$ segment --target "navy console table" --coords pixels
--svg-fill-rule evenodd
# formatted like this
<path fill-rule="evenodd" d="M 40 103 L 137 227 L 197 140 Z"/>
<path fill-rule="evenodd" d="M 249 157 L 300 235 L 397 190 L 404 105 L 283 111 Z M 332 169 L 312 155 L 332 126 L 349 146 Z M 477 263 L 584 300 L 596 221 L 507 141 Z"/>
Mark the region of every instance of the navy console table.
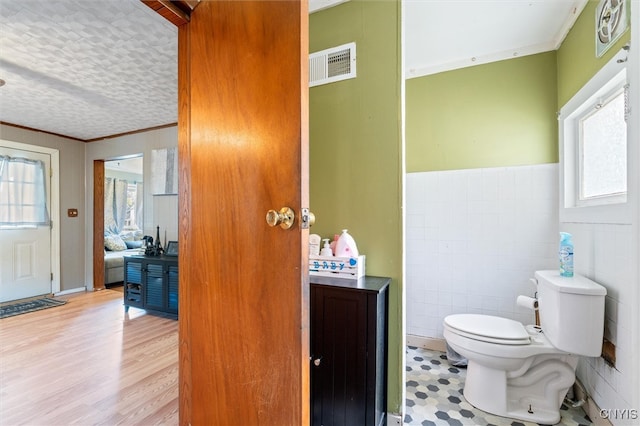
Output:
<path fill-rule="evenodd" d="M 131 306 L 157 312 L 168 314 L 177 318 L 178 310 L 178 258 L 163 256 L 156 257 L 140 255 L 124 256 L 124 299 L 125 311 Z"/>

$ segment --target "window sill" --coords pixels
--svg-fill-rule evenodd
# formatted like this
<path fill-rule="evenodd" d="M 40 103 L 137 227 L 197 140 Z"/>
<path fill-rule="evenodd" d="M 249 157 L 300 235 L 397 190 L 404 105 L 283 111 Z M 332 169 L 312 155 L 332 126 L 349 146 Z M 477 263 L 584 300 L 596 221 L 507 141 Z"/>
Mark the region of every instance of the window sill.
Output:
<path fill-rule="evenodd" d="M 561 223 L 578 223 L 601 224 L 621 224 L 628 225 L 632 224 L 632 213 L 630 204 L 628 201 L 624 203 L 596 205 L 594 206 L 568 207 L 560 207 L 559 218 Z"/>

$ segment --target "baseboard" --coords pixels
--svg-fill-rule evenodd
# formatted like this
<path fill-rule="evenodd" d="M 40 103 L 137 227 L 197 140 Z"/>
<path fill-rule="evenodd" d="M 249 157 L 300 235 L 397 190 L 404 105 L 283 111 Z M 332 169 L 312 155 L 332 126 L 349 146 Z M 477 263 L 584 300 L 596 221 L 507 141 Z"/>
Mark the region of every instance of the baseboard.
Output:
<path fill-rule="evenodd" d="M 85 292 L 86 291 L 86 287 L 80 287 L 76 288 L 62 291 L 60 292 L 54 293 L 54 296 L 61 296 L 65 295 L 70 294 L 81 292 Z"/>
<path fill-rule="evenodd" d="M 395 426 L 402 425 L 403 423 L 401 415 L 393 413 L 387 413 L 387 426 Z"/>
<path fill-rule="evenodd" d="M 446 341 L 443 339 L 435 338 L 413 335 L 407 334 L 406 339 L 407 345 L 413 346 L 435 351 L 446 352 Z"/>

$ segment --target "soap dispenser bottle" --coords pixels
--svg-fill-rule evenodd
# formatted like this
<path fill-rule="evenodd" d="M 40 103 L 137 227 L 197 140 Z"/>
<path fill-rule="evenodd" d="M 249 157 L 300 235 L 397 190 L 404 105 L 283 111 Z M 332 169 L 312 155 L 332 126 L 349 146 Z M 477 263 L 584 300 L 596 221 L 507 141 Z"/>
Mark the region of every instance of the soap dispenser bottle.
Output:
<path fill-rule="evenodd" d="M 321 256 L 326 257 L 332 257 L 333 255 L 333 253 L 329 243 L 329 239 L 323 239 L 324 243 L 323 247 L 320 253 Z"/>
<path fill-rule="evenodd" d="M 573 269 L 573 261 L 574 247 L 571 234 L 564 232 L 560 232 L 559 260 L 560 268 L 560 275 L 564 277 L 573 277 L 574 274 Z"/>
<path fill-rule="evenodd" d="M 348 234 L 347 229 L 343 229 L 341 234 L 336 244 L 335 255 L 337 257 L 358 257 L 359 254 L 356 243 L 352 236 Z"/>

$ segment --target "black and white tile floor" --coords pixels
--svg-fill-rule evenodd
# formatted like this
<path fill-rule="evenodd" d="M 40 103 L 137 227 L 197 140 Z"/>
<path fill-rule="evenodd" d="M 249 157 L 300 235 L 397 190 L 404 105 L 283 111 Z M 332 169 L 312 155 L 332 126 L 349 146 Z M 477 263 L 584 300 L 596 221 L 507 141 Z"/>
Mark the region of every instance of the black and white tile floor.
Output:
<path fill-rule="evenodd" d="M 450 425 L 455 426 L 464 425 L 483 426 L 487 425 L 504 426 L 535 426 L 535 423 L 521 421 L 493 415 L 475 408 L 464 399 L 462 392 L 466 375 L 466 369 L 452 366 L 448 361 L 444 353 L 408 346 L 406 357 L 406 382 L 407 389 L 406 410 L 404 424 L 429 426 L 440 425 Z M 561 420 L 559 425 L 570 425 L 574 426 L 591 425 L 592 423 L 581 408 L 569 408 L 563 404 L 561 412 Z"/>

